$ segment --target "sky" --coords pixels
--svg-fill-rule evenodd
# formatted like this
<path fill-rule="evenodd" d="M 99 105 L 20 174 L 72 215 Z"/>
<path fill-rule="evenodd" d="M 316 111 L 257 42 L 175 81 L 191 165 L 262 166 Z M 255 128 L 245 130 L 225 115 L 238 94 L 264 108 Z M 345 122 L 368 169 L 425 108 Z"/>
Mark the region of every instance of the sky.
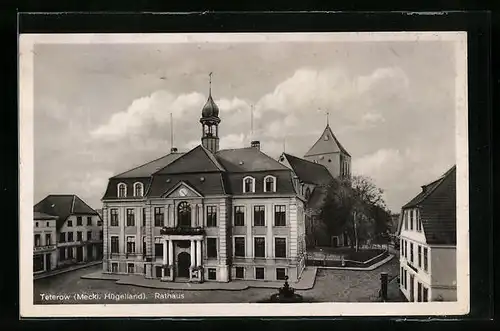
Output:
<path fill-rule="evenodd" d="M 287 153 L 302 157 L 318 138 L 325 127 L 327 110 L 330 125 L 337 138 L 352 156 L 352 174 L 370 177 L 383 191 L 386 204 L 394 213 L 420 191 L 421 186 L 435 179 L 455 164 L 455 85 L 454 43 L 450 41 L 398 41 L 358 42 L 354 40 L 338 42 L 211 43 L 207 42 L 148 44 L 36 44 L 34 50 L 34 196 L 35 204 L 49 194 L 76 194 L 94 208 L 100 208 L 108 178 L 169 153 L 171 147 L 170 116 L 172 112 L 174 144 L 181 152 L 201 144 L 201 110 L 208 96 L 209 73 L 212 72 L 212 95 L 220 110 L 221 123 L 219 128 L 220 148 L 248 147 L 251 140 L 260 140 L 262 150 L 276 159 L 285 149 Z M 254 129 L 251 137 L 250 107 L 254 106 Z"/>

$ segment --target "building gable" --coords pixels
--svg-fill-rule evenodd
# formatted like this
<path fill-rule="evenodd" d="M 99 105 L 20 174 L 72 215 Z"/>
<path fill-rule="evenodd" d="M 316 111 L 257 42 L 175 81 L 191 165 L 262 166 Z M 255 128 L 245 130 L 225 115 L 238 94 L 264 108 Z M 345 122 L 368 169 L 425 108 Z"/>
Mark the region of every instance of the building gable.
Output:
<path fill-rule="evenodd" d="M 191 186 L 186 183 L 187 182 L 182 181 L 179 183 L 161 197 L 166 198 L 183 198 L 198 197 L 202 197 L 202 194 L 201 194 Z"/>

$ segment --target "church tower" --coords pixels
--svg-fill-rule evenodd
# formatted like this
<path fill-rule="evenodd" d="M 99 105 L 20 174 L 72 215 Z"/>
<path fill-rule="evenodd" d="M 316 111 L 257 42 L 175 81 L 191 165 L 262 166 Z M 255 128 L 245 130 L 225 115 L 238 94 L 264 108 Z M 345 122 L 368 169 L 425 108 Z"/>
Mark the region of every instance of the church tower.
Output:
<path fill-rule="evenodd" d="M 325 166 L 334 178 L 347 178 L 351 176 L 351 157 L 350 155 L 337 139 L 333 133 L 328 123 L 321 136 L 317 141 L 304 156 L 304 159 L 312 162 L 321 164 Z"/>
<path fill-rule="evenodd" d="M 210 79 L 209 84 L 209 97 L 202 110 L 202 117 L 200 118 L 200 122 L 202 125 L 202 145 L 213 153 L 216 153 L 219 149 L 219 145 L 218 126 L 221 121 L 219 117 L 219 109 L 218 107 L 212 98 L 211 91 L 211 79 L 212 73 L 209 74 Z"/>

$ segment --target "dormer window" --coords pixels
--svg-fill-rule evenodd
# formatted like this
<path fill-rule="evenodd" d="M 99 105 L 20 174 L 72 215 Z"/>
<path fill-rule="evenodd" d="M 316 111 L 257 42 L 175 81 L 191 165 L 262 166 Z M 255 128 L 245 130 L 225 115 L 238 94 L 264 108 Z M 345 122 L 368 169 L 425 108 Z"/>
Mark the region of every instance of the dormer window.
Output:
<path fill-rule="evenodd" d="M 269 175 L 264 178 L 264 192 L 276 192 L 276 178 L 273 176 Z"/>
<path fill-rule="evenodd" d="M 119 184 L 118 185 L 118 197 L 121 198 L 122 198 L 127 196 L 127 189 L 126 184 L 122 183 L 121 183 Z"/>
<path fill-rule="evenodd" d="M 138 182 L 134 183 L 134 196 L 137 197 L 142 197 L 143 195 L 143 184 L 141 182 Z"/>
<path fill-rule="evenodd" d="M 243 193 L 254 193 L 255 191 L 255 179 L 252 177 L 251 177 L 248 176 L 243 179 Z"/>

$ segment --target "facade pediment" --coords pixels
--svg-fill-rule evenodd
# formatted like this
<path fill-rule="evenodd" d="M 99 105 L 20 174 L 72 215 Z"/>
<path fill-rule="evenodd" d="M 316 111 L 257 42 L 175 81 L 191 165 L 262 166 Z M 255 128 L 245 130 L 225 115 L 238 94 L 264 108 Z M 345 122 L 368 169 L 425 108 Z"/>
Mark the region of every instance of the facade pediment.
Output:
<path fill-rule="evenodd" d="M 180 182 L 180 183 L 170 190 L 163 195 L 164 198 L 187 198 L 202 197 L 202 195 L 192 187 L 186 183 L 184 182 Z"/>

